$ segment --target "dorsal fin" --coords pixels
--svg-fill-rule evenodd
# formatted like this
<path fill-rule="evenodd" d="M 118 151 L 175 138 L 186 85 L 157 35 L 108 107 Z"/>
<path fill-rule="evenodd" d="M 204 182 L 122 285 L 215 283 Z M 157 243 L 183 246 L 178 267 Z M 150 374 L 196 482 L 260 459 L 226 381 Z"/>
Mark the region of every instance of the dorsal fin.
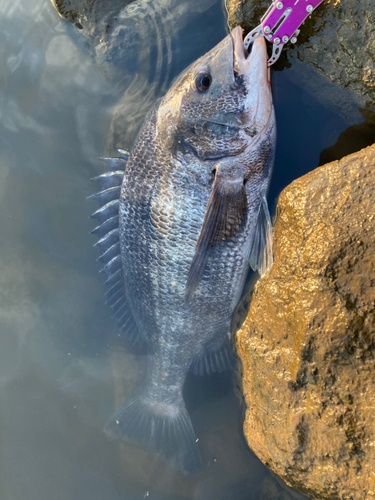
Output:
<path fill-rule="evenodd" d="M 120 198 L 121 186 L 114 186 L 94 194 L 88 197 L 88 199 L 93 199 L 98 202 L 99 205 L 102 206 L 106 204 L 115 198 Z"/>
<path fill-rule="evenodd" d="M 125 171 L 126 165 L 128 159 L 124 154 L 124 157 L 116 158 L 107 157 L 103 157 L 99 158 L 101 160 L 106 164 L 110 172 L 111 171 L 119 171 L 117 170 Z"/>
<path fill-rule="evenodd" d="M 114 199 L 109 202 L 100 208 L 91 215 L 91 217 L 97 219 L 99 223 L 99 224 L 103 224 L 105 222 L 110 218 L 115 216 L 118 215 L 119 211 L 119 199 Z"/>
<path fill-rule="evenodd" d="M 121 159 L 127 161 L 130 155 L 130 152 L 128 150 L 124 149 L 117 149 L 118 154 L 120 158 Z"/>
<path fill-rule="evenodd" d="M 102 270 L 107 276 L 106 284 L 108 288 L 105 296 L 107 303 L 111 306 L 120 331 L 132 342 L 142 342 L 143 340 L 140 334 L 129 306 L 125 292 L 124 273 L 123 274 L 119 236 L 119 201 L 122 181 L 129 153 L 124 150 L 118 150 L 119 158 L 102 158 L 108 167 L 110 171 L 91 179 L 100 183 L 103 190 L 88 197 L 97 201 L 101 207 L 91 216 L 99 221 L 99 225 L 91 232 L 100 238 L 95 245 L 100 249 L 101 254 L 98 260 L 102 262 L 104 266 Z"/>
<path fill-rule="evenodd" d="M 98 236 L 100 238 L 104 237 L 107 233 L 114 229 L 119 227 L 119 217 L 120 216 L 116 215 L 112 217 L 111 217 L 98 226 L 93 229 L 90 234 L 94 234 Z"/>
<path fill-rule="evenodd" d="M 112 171 L 106 172 L 98 176 L 91 179 L 91 180 L 100 182 L 101 186 L 103 190 L 108 188 L 117 186 L 121 186 L 122 181 L 124 173 L 123 171 L 119 170 L 117 171 Z"/>

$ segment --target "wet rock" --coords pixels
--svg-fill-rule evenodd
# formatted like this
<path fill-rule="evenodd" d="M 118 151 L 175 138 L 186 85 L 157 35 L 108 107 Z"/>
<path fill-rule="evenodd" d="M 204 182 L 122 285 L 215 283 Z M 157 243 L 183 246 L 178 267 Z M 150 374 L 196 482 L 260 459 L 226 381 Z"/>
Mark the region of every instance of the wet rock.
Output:
<path fill-rule="evenodd" d="M 117 16 L 124 7 L 133 1 L 131 0 L 51 0 L 52 4 L 62 18 L 75 24 L 76 28 L 85 32 L 90 33 L 92 37 L 97 39 L 98 42 L 103 35 L 110 30 Z"/>
<path fill-rule="evenodd" d="M 284 483 L 275 475 L 268 473 L 262 482 L 259 489 L 257 493 L 256 500 L 308 500 L 308 497 L 290 488 Z"/>
<path fill-rule="evenodd" d="M 242 384 L 247 407 L 244 430 L 249 445 L 259 458 L 288 484 L 315 499 L 333 499 L 369 500 L 375 498 L 375 435 L 374 418 L 375 396 L 375 214 L 374 209 L 375 179 L 374 175 L 375 149 L 374 145 L 341 160 L 325 165 L 296 180 L 281 193 L 277 208 L 277 218 L 274 228 L 274 264 L 269 274 L 256 284 L 248 315 L 236 338 L 238 353 L 242 361 Z"/>
<path fill-rule="evenodd" d="M 76 31 L 73 38 L 82 51 L 90 53 L 99 68 L 106 78 L 121 85 L 121 81 L 124 76 L 124 69 L 130 70 L 139 63 L 139 49 L 140 41 L 134 12 L 128 10 L 133 0 L 51 0 L 53 6 L 62 18 L 72 23 Z"/>
<path fill-rule="evenodd" d="M 358 125 L 352 125 L 342 132 L 342 133 L 338 138 L 336 143 L 323 151 L 322 152 L 319 159 L 319 164 L 323 165 L 336 159 L 342 158 L 357 151 L 375 143 L 375 112 L 373 111 L 363 109 L 361 111 L 366 120 Z"/>
<path fill-rule="evenodd" d="M 52 4 L 61 17 L 72 24 L 67 31 L 82 51 L 91 55 L 102 74 L 120 89 L 133 86 L 133 91 L 146 85 L 145 76 L 148 86 L 152 83 L 168 88 L 171 76 L 170 71 L 172 53 L 178 50 L 179 59 L 184 60 L 185 56 L 183 50 L 185 45 L 180 46 L 177 40 L 186 36 L 186 27 L 191 25 L 198 29 L 197 22 L 201 13 L 210 14 L 209 9 L 218 5 L 217 0 L 155 0 L 151 1 L 135 0 L 51 0 Z M 197 33 L 190 30 L 192 38 L 183 41 L 184 45 L 197 38 Z M 217 27 L 208 28 L 208 37 L 212 37 L 212 33 Z"/>
<path fill-rule="evenodd" d="M 325 0 L 307 20 L 302 27 L 296 45 L 287 44 L 287 55 L 281 55 L 292 61 L 298 60 L 315 68 L 332 82 L 349 89 L 359 98 L 363 105 L 375 106 L 375 3 L 371 0 Z M 229 16 L 229 25 L 234 26 L 240 24 L 248 32 L 259 24 L 259 20 L 270 4 L 270 0 L 225 0 Z"/>
<path fill-rule="evenodd" d="M 131 147 L 146 114 L 156 99 L 164 95 L 175 77 L 191 63 L 193 54 L 195 58 L 210 49 L 224 37 L 225 33 L 224 23 L 218 26 L 217 19 L 222 19 L 222 6 L 220 0 L 131 0 L 44 0 L 52 3 L 57 11 L 64 20 L 66 34 L 60 36 L 50 48 L 48 55 L 53 64 L 57 53 L 63 52 L 65 61 L 72 67 L 77 67 L 75 81 L 81 83 L 85 88 L 96 86 L 98 78 L 88 73 L 77 54 L 84 54 L 87 63 L 90 57 L 108 85 L 106 96 L 111 105 L 118 102 L 112 111 L 112 120 L 105 155 L 117 155 L 112 147 Z M 56 78 L 71 78 L 71 72 L 66 70 L 65 75 L 59 74 Z M 67 34 L 71 40 L 70 45 L 76 50 L 67 50 Z M 77 117 L 82 114 L 77 109 Z M 56 19 L 58 14 L 52 12 Z"/>

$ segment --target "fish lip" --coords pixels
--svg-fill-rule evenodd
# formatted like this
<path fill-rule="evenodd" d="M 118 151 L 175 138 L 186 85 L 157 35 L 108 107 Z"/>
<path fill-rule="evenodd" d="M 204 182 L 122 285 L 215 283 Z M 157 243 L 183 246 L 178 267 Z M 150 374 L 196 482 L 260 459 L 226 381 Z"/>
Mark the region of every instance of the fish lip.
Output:
<path fill-rule="evenodd" d="M 241 27 L 236 27 L 231 33 L 233 48 L 233 65 L 234 77 L 243 81 L 246 88 L 246 94 L 244 102 L 244 107 L 247 118 L 245 132 L 251 139 L 248 148 L 253 149 L 262 140 L 269 129 L 272 121 L 273 114 L 272 93 L 269 76 L 269 69 L 267 65 L 268 57 L 266 43 L 263 36 L 254 40 L 250 54 L 246 53 L 243 41 L 243 31 Z"/>
<path fill-rule="evenodd" d="M 234 72 L 237 77 L 240 76 L 245 75 L 250 72 L 253 61 L 260 59 L 264 59 L 264 67 L 267 68 L 267 54 L 265 42 L 263 37 L 254 40 L 251 52 L 248 54 L 244 47 L 243 38 L 243 29 L 239 26 L 238 26 L 232 30 L 231 35 L 233 46 L 233 66 Z"/>
<path fill-rule="evenodd" d="M 233 67 L 235 75 L 240 76 L 246 72 L 247 60 L 243 43 L 243 29 L 239 26 L 235 27 L 230 34 L 232 40 L 233 48 Z"/>

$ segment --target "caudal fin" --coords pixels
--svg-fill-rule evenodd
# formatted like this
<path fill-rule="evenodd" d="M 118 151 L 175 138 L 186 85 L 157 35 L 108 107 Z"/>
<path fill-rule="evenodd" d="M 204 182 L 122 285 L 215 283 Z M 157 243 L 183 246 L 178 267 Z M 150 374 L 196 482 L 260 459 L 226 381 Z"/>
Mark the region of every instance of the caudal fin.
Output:
<path fill-rule="evenodd" d="M 112 416 L 106 424 L 104 430 L 108 437 L 113 439 L 126 438 L 139 444 L 155 453 L 160 457 L 173 469 L 186 475 L 198 475 L 201 471 L 202 463 L 190 417 L 183 405 L 177 407 L 161 403 L 154 404 L 146 398 L 139 390 Z"/>

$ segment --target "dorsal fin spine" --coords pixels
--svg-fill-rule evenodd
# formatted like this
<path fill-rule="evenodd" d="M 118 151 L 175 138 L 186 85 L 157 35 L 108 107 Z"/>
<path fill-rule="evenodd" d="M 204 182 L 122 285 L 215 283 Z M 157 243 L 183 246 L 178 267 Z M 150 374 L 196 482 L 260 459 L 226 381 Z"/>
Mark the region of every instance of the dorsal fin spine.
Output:
<path fill-rule="evenodd" d="M 100 249 L 102 251 L 111 246 L 119 241 L 119 228 L 115 228 L 109 232 L 94 244 L 94 246 L 98 246 Z"/>
<path fill-rule="evenodd" d="M 91 217 L 98 220 L 99 225 L 90 232 L 97 235 L 99 239 L 95 245 L 99 247 L 101 254 L 98 259 L 105 265 L 102 270 L 107 276 L 105 283 L 109 288 L 105 295 L 106 301 L 112 308 L 120 330 L 125 334 L 129 340 L 143 342 L 128 303 L 125 292 L 124 274 L 122 266 L 121 251 L 119 237 L 119 200 L 121 193 L 121 188 L 124 172 L 129 155 L 126 150 L 118 150 L 119 158 L 102 158 L 110 170 L 91 179 L 100 183 L 102 190 L 90 196 L 89 199 L 93 199 L 99 203 L 100 207 Z"/>
<path fill-rule="evenodd" d="M 100 225 L 101 224 L 105 222 L 105 221 L 114 216 L 118 215 L 119 209 L 119 201 L 118 199 L 109 202 L 100 208 L 95 212 L 91 215 L 91 218 L 94 218 L 98 220 Z"/>
<path fill-rule="evenodd" d="M 108 188 L 117 186 L 121 186 L 124 174 L 124 172 L 122 171 L 110 171 L 95 177 L 90 180 L 92 181 L 99 182 L 101 186 L 102 190 Z"/>

